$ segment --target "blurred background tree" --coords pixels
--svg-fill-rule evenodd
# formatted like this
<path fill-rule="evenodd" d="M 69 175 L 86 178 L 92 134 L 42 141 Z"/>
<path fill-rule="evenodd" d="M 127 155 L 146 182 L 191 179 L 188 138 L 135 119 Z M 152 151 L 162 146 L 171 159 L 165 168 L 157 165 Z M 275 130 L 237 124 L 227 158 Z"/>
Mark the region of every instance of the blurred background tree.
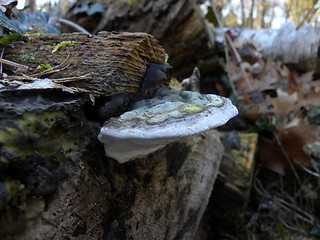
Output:
<path fill-rule="evenodd" d="M 243 27 L 256 28 L 254 29 L 269 28 L 271 27 L 278 28 L 282 22 L 290 21 L 294 23 L 298 26 L 300 26 L 306 23 L 316 26 L 320 24 L 319 11 L 319 0 L 245 0 L 238 1 L 232 0 L 213 0 L 214 4 L 220 9 L 224 25 L 227 26 L 232 26 L 239 25 Z"/>
<path fill-rule="evenodd" d="M 221 15 L 224 26 L 239 26 L 258 29 L 265 28 L 279 28 L 281 23 L 289 21 L 294 22 L 297 26 L 301 26 L 304 24 L 310 24 L 314 26 L 319 26 L 320 22 L 319 11 L 319 0 L 240 0 L 242 1 L 234 0 L 212 0 Z M 19 0 L 18 8 L 30 11 L 35 11 L 39 10 L 46 11 L 55 11 L 59 10 L 59 14 L 62 15 L 73 5 L 82 2 L 86 2 L 83 0 L 78 0 L 74 1 L 70 0 Z M 95 0 L 91 3 L 99 2 L 103 4 L 107 4 L 113 1 L 109 0 Z M 123 2 L 127 1 L 130 5 L 134 5 L 138 1 L 126 0 L 114 0 L 119 2 Z"/>

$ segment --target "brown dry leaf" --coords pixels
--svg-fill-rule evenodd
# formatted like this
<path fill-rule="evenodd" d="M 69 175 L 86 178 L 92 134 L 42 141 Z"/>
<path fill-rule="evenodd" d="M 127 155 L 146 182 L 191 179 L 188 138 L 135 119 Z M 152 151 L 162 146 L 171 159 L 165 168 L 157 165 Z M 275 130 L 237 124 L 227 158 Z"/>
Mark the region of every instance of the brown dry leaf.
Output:
<path fill-rule="evenodd" d="M 316 141 L 316 140 L 319 135 L 319 128 L 316 126 L 312 126 L 308 125 L 306 121 L 301 120 L 299 125 L 297 126 L 285 129 L 286 128 L 276 128 L 279 135 L 282 146 L 287 153 L 290 158 L 294 159 L 309 167 L 310 163 L 308 156 L 304 153 L 303 149 L 304 145 L 308 144 L 308 143 Z"/>
<path fill-rule="evenodd" d="M 281 175 L 284 175 L 285 171 L 284 170 L 285 167 L 289 165 L 281 149 L 275 140 L 269 140 L 264 138 L 260 138 L 259 145 L 259 158 L 261 162 L 262 166 L 263 166 Z"/>
<path fill-rule="evenodd" d="M 311 88 L 312 87 L 314 87 L 315 92 L 320 93 L 320 79 L 317 80 L 310 83 Z"/>
<path fill-rule="evenodd" d="M 282 116 L 286 116 L 291 112 L 295 112 L 297 109 L 298 94 L 296 92 L 292 94 L 291 95 L 286 92 L 282 91 L 281 89 L 277 89 L 277 97 L 275 98 L 269 98 L 269 100 L 272 104 L 273 105 L 273 109 L 272 111 L 277 115 Z"/>
<path fill-rule="evenodd" d="M 318 81 L 311 82 L 310 85 L 310 89 L 308 95 L 303 97 L 300 97 L 298 101 L 298 107 L 304 107 L 308 110 L 312 104 L 312 106 L 320 106 L 320 80 L 316 80 Z"/>
<path fill-rule="evenodd" d="M 278 144 L 275 139 L 271 141 L 262 138 L 259 145 L 260 148 L 259 157 L 263 166 L 279 174 L 284 175 L 285 171 L 284 169 L 289 166 L 288 160 L 286 158 L 282 150 Z M 302 147 L 305 143 L 305 139 L 299 139 L 300 136 L 296 137 L 295 134 L 297 134 L 296 130 L 291 130 L 282 136 L 282 143 L 287 153 L 290 158 L 295 159 L 301 163 L 306 166 L 310 166 L 310 161 L 306 154 L 302 151 Z M 301 168 L 295 164 L 294 165 L 297 169 Z"/>
<path fill-rule="evenodd" d="M 240 72 L 241 73 L 240 77 L 237 82 L 237 88 L 240 93 L 245 94 L 243 93 L 248 93 L 250 90 L 250 88 L 249 88 L 246 80 L 242 73 Z M 251 68 L 249 67 L 250 68 L 245 68 L 245 72 L 249 81 L 251 86 L 255 89 L 255 87 L 254 87 L 259 80 L 254 78 L 251 73 Z M 243 65 L 245 65 L 244 63 Z"/>
<path fill-rule="evenodd" d="M 292 94 L 295 92 L 296 92 L 297 86 L 298 85 L 296 81 L 296 72 L 295 70 L 291 72 L 290 73 L 288 77 L 288 88 L 286 90 L 287 93 Z"/>
<path fill-rule="evenodd" d="M 278 75 L 273 62 L 269 59 L 263 65 L 260 61 L 260 64 L 264 66 L 263 67 L 261 70 L 261 72 L 259 74 L 258 81 L 256 81 L 254 86 L 252 87 L 256 90 L 260 90 L 262 91 L 266 89 L 273 88 L 272 85 L 273 84 L 278 81 Z"/>
<path fill-rule="evenodd" d="M 284 149 L 290 159 L 294 159 L 306 166 L 310 166 L 310 160 L 303 150 L 303 147 L 308 143 L 316 141 L 319 135 L 319 127 L 313 126 L 308 125 L 306 121 L 300 120 L 298 125 L 295 124 L 295 126 L 290 128 L 286 128 L 280 127 L 276 128 L 281 142 L 281 148 L 275 140 L 268 140 L 261 138 L 260 145 L 260 153 L 259 155 L 262 165 L 284 176 L 284 168 L 289 166 L 288 162 L 283 152 Z M 294 164 L 295 168 L 299 168 L 298 166 Z M 296 123 L 296 120 L 292 121 Z"/>
<path fill-rule="evenodd" d="M 278 74 L 279 78 L 288 78 L 290 74 L 290 70 L 285 66 L 287 65 L 283 65 L 282 62 L 278 61 L 279 62 L 275 62 L 274 65 Z"/>
<path fill-rule="evenodd" d="M 296 81 L 298 85 L 296 91 L 297 89 L 298 95 L 299 93 L 299 98 L 303 98 L 308 96 L 310 91 L 310 85 L 312 81 L 314 72 L 308 72 L 296 78 Z"/>
<path fill-rule="evenodd" d="M 267 89 L 275 89 L 275 85 L 283 84 L 284 81 L 286 86 L 287 84 L 290 73 L 289 69 L 285 66 L 284 66 L 279 62 L 274 62 L 269 59 L 264 63 L 260 62 L 256 62 L 258 63 L 258 67 L 254 67 L 254 66 L 251 67 L 251 71 L 249 76 L 252 78 L 251 75 L 254 76 L 259 76 L 257 77 L 256 77 L 255 81 L 252 81 L 252 85 L 254 90 L 258 90 L 263 91 Z M 260 72 L 258 74 L 257 71 L 259 68 Z"/>
<path fill-rule="evenodd" d="M 250 95 L 246 93 L 242 95 L 239 98 L 240 102 L 239 107 L 241 109 L 240 113 L 241 117 L 244 117 L 254 122 L 261 118 L 262 115 L 269 112 L 269 110 L 265 104 L 265 94 L 258 91 L 255 91 L 250 93 Z"/>
<path fill-rule="evenodd" d="M 295 79 L 297 84 L 302 84 L 306 83 L 310 84 L 312 82 L 313 78 L 314 71 L 313 73 L 313 71 L 309 71 L 311 72 L 308 72 L 300 76 L 296 76 L 296 78 Z"/>
<path fill-rule="evenodd" d="M 264 82 L 268 82 L 271 84 L 284 79 L 288 79 L 290 72 L 288 68 L 284 65 L 282 67 L 282 63 L 280 62 L 273 62 L 272 60 L 268 59 L 266 65 L 267 71 L 263 78 L 265 78 Z"/>

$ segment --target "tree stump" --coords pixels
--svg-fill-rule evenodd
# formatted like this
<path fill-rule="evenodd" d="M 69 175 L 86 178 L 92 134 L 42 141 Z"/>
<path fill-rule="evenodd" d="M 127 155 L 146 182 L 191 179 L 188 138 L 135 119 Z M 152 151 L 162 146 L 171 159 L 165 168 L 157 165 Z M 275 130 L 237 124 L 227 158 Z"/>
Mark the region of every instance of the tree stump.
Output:
<path fill-rule="evenodd" d="M 91 108 L 89 96 L 92 85 L 96 95 L 107 94 L 109 80 L 121 76 L 124 80 L 136 65 L 140 64 L 132 76 L 141 76 L 148 61 L 162 61 L 162 48 L 152 40 L 148 41 L 150 35 L 140 34 L 139 42 L 151 42 L 151 46 L 146 49 L 147 56 L 136 52 L 141 48 L 135 46 L 137 38 L 128 36 L 126 40 L 119 38 L 112 47 L 107 44 L 109 36 L 115 38 L 114 34 L 90 38 L 80 34 L 47 35 L 31 38 L 30 42 L 15 42 L 7 44 L 4 58 L 27 66 L 33 70 L 41 63 L 49 63 L 53 66 L 61 64 L 65 59 L 73 59 L 69 66 L 57 72 L 50 73 L 47 77 L 51 79 L 64 79 L 91 73 L 90 77 L 69 82 L 63 82 L 64 86 L 74 89 L 86 90 L 84 94 L 73 94 L 57 89 L 40 89 L 18 90 L 14 87 L 0 90 L 0 239 L 155 239 L 193 239 L 200 220 L 207 205 L 223 152 L 223 147 L 217 135 L 211 131 L 178 143 L 174 143 L 144 158 L 121 164 L 105 156 L 103 146 L 97 139 L 100 123 L 86 115 L 86 108 Z M 15 68 L 10 65 L 4 71 L 17 82 L 31 82 L 30 75 L 35 73 L 27 72 L 28 76 L 21 75 Z M 139 49 L 135 51 L 127 51 L 127 54 L 111 55 L 107 52 L 123 46 L 127 49 Z M 77 43 L 64 45 L 52 55 L 53 43 L 72 40 Z M 35 53 L 35 60 L 20 58 L 21 54 Z M 129 61 L 133 58 L 142 60 L 138 63 Z M 113 59 L 120 59 L 111 61 L 107 56 Z"/>

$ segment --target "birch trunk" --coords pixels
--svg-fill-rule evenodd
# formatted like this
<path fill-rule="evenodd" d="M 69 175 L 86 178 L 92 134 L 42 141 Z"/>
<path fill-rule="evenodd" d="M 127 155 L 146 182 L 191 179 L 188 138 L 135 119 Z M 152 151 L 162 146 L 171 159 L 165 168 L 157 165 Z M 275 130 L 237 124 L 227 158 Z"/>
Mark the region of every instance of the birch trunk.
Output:
<path fill-rule="evenodd" d="M 259 30 L 243 28 L 227 28 L 223 31 L 231 30 L 233 35 L 236 37 L 235 44 L 239 45 L 244 42 L 252 43 L 256 45 L 264 57 L 269 58 L 275 61 L 280 61 L 285 64 L 293 64 L 297 70 L 306 71 L 314 71 L 319 73 L 320 65 L 320 28 L 307 26 L 297 29 L 292 23 L 282 24 L 281 29 L 265 29 Z M 221 41 L 222 32 L 218 29 L 214 29 L 214 31 L 217 35 L 217 40 Z"/>

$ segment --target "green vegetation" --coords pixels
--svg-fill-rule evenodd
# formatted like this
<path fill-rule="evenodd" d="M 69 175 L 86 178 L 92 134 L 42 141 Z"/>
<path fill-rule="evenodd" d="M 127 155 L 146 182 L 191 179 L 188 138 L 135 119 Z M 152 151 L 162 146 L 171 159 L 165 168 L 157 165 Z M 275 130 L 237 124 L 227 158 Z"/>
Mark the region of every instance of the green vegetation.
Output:
<path fill-rule="evenodd" d="M 35 55 L 37 52 L 33 53 L 27 54 L 22 54 L 21 57 L 24 61 L 34 61 L 36 59 Z"/>
<path fill-rule="evenodd" d="M 20 37 L 21 36 L 17 33 L 10 33 L 8 34 L 3 34 L 1 38 L 0 39 L 0 43 L 9 43 L 13 41 L 17 41 Z"/>
<path fill-rule="evenodd" d="M 128 0 L 128 3 L 131 7 L 131 5 L 139 3 L 138 2 L 138 0 Z"/>
<path fill-rule="evenodd" d="M 38 71 L 39 70 L 50 69 L 52 68 L 50 64 L 41 64 L 37 66 Z"/>
<path fill-rule="evenodd" d="M 167 63 L 169 58 L 169 56 L 166 52 L 165 54 L 165 58 L 164 63 Z"/>
<path fill-rule="evenodd" d="M 59 50 L 59 48 L 65 45 L 73 45 L 77 42 L 73 41 L 63 41 L 61 42 L 57 45 L 56 45 L 54 49 L 51 53 L 53 54 Z"/>

